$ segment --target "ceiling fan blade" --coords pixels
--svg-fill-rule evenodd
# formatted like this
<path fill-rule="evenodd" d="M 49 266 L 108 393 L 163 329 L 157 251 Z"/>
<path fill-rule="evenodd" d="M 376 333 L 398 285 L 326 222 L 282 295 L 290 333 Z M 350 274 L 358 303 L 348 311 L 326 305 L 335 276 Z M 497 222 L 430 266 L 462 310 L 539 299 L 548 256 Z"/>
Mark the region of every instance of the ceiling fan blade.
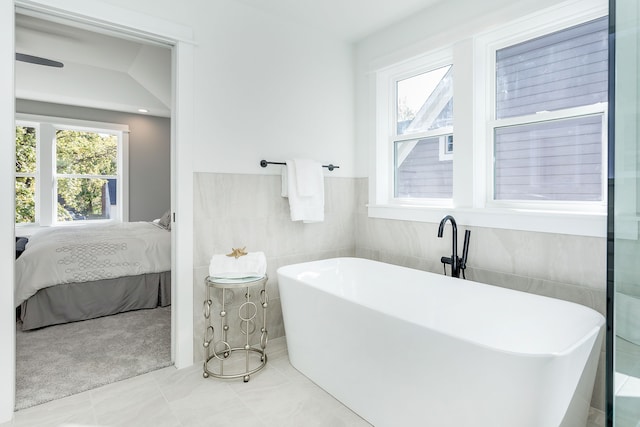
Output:
<path fill-rule="evenodd" d="M 54 67 L 61 68 L 65 65 L 61 62 L 60 62 L 44 58 L 36 56 L 28 55 L 29 54 L 15 53 L 15 59 L 19 61 L 40 65 Z"/>

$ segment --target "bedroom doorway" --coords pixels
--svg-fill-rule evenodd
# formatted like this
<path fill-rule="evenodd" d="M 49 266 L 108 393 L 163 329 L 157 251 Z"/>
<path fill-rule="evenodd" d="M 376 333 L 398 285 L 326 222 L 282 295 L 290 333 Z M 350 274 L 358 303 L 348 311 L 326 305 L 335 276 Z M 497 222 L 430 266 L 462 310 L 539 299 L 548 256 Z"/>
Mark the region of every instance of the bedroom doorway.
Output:
<path fill-rule="evenodd" d="M 155 316 L 141 316 L 146 310 L 134 311 L 120 315 L 115 315 L 110 318 L 102 317 L 92 320 L 86 320 L 84 324 L 95 323 L 94 332 L 88 332 L 87 337 L 98 337 L 99 345 L 81 345 L 78 349 L 77 353 L 86 353 L 89 358 L 94 361 L 93 365 L 89 364 L 86 372 L 80 373 L 78 382 L 87 384 L 87 378 L 94 377 L 97 371 L 104 371 L 109 369 L 109 364 L 113 365 L 114 357 L 107 357 L 109 363 L 101 367 L 94 362 L 101 360 L 98 355 L 91 356 L 89 349 L 94 348 L 101 351 L 102 359 L 106 359 L 104 352 L 105 347 L 116 349 L 115 354 L 125 355 L 130 351 L 132 357 L 126 358 L 119 363 L 120 366 L 131 365 L 133 360 L 141 366 L 136 373 L 141 373 L 160 366 L 172 363 L 172 334 L 173 330 L 171 318 L 172 307 L 149 310 L 147 312 L 154 312 Z M 56 94 L 51 91 L 46 92 L 40 100 L 35 93 L 43 87 L 42 83 L 47 81 L 42 76 L 44 71 L 49 65 L 44 64 L 49 59 L 44 56 L 32 55 L 25 61 L 19 61 L 16 65 L 16 108 L 18 113 L 29 112 L 27 113 L 49 116 L 51 110 L 56 111 L 58 117 L 62 109 L 65 116 L 74 116 L 74 118 L 97 120 L 103 122 L 122 122 L 126 116 L 132 116 L 132 120 L 138 128 L 134 133 L 132 129 L 130 139 L 133 133 L 141 134 L 139 123 L 147 116 L 142 116 L 140 112 L 132 113 L 125 111 L 116 112 L 110 108 L 108 99 L 104 108 L 100 108 L 102 104 L 101 100 L 95 99 L 80 101 L 67 105 L 63 102 L 57 102 Z M 69 23 L 73 29 L 73 37 L 77 40 L 80 33 L 92 33 L 85 28 L 79 30 L 77 22 L 63 20 L 59 18 L 51 21 L 39 14 L 36 18 L 27 10 L 25 14 L 19 13 L 16 17 L 16 25 L 25 25 L 31 30 L 31 34 L 23 34 L 16 27 L 16 52 L 20 53 L 24 46 L 19 44 L 37 41 L 37 37 L 33 32 L 42 31 L 46 33 L 48 39 L 64 39 L 65 33 L 69 34 L 67 29 L 59 29 Z M 174 186 L 174 179 L 171 164 L 174 150 L 172 146 L 173 133 L 171 120 L 172 110 L 171 90 L 169 86 L 168 97 L 165 96 L 167 111 L 163 113 L 164 119 L 168 124 L 166 134 L 167 143 L 165 148 L 166 156 L 166 165 L 162 169 L 170 176 L 159 179 L 151 179 L 151 185 L 142 185 L 144 192 L 148 193 L 158 189 L 159 182 L 165 181 L 164 193 L 169 194 L 164 207 L 170 219 L 171 200 L 176 196 L 171 194 L 171 190 Z M 65 338 L 70 336 L 77 337 L 82 336 L 82 331 L 75 331 L 71 328 L 78 325 L 70 324 L 66 325 L 46 327 L 33 332 L 39 334 L 39 338 L 31 341 L 38 342 L 53 341 L 57 344 L 48 348 L 56 347 L 61 348 L 61 354 L 74 351 L 72 343 L 63 344 Z M 106 51 L 97 56 L 109 57 L 111 62 L 116 62 L 113 52 L 122 50 L 122 44 L 139 43 L 146 46 L 147 42 L 157 50 L 158 42 L 151 43 L 150 41 L 137 39 L 133 40 L 130 36 L 126 37 L 113 31 L 109 31 L 109 36 L 102 33 L 95 33 L 96 37 L 108 44 L 105 40 L 110 37 L 119 45 L 119 49 L 112 51 Z M 167 358 L 160 361 L 150 361 L 151 365 L 140 363 L 141 359 L 139 352 L 131 352 L 132 344 L 126 344 L 125 337 L 132 337 L 132 343 L 136 341 L 146 342 L 146 349 L 152 350 L 150 354 L 163 352 Z M 131 220 L 148 221 L 155 219 L 162 220 L 163 211 L 148 209 L 147 205 L 136 208 L 132 203 L 129 210 L 129 216 Z M 34 77 L 41 86 L 37 87 L 30 87 L 27 91 L 19 89 L 19 85 L 25 83 L 24 77 Z M 146 106 L 151 113 L 159 114 L 164 103 L 160 102 L 150 108 L 148 101 L 154 97 L 147 97 L 144 102 L 140 102 L 141 108 Z M 16 368 L 16 388 L 27 386 L 19 368 Z M 67 69 L 77 72 L 82 64 L 74 62 L 73 56 L 68 60 Z M 164 335 L 163 340 L 156 340 L 150 338 L 157 333 L 157 325 L 163 325 Z M 16 405 L 24 407 L 34 403 L 42 403 L 42 400 L 29 403 L 19 401 L 21 397 L 19 392 L 16 396 Z M 41 55 L 46 55 L 62 59 L 61 55 L 56 55 L 48 45 Z M 144 78 L 144 69 L 138 64 L 134 73 L 140 78 Z M 163 71 L 168 75 L 169 85 L 171 85 L 171 61 Z M 98 87 L 102 90 L 106 89 L 104 84 L 89 83 L 85 87 Z M 56 84 L 50 87 L 62 87 L 59 72 L 56 78 Z M 153 61 L 153 52 L 149 53 L 150 47 L 140 55 L 147 55 L 147 61 L 150 55 Z M 120 91 L 115 86 L 105 90 L 112 93 Z M 169 253 L 170 270 L 174 270 L 172 266 L 174 257 Z M 155 331 L 150 330 L 144 325 L 148 323 L 156 327 Z M 159 48 L 168 50 L 171 58 L 171 46 L 166 46 Z M 109 335 L 116 341 L 106 345 Z M 140 177 L 149 178 L 150 173 L 140 173 Z M 134 194 L 130 194 L 129 200 L 139 200 Z M 134 169 L 133 162 L 130 156 L 129 161 L 129 168 Z M 41 399 L 50 400 L 50 396 L 42 396 L 42 390 L 40 391 Z M 112 119 L 100 119 L 100 114 L 104 114 Z M 102 194 L 110 195 L 107 185 Z M 37 375 L 32 371 L 28 374 L 37 380 Z M 118 333 L 112 333 L 119 328 L 118 323 L 123 327 Z M 62 335 L 56 336 L 53 329 L 57 332 L 63 330 Z M 108 376 L 112 379 L 121 379 L 125 377 Z M 164 342 L 160 349 L 156 346 L 158 342 Z M 79 87 L 77 77 L 76 73 L 74 84 Z M 19 347 L 16 358 L 20 359 L 21 355 Z M 21 338 L 21 332 L 16 330 L 17 338 Z M 20 68 L 24 62 L 29 68 Z M 164 223 L 165 227 L 171 224 L 170 220 Z M 127 332 L 127 326 L 132 326 L 133 329 Z M 120 92 L 132 92 L 129 88 Z M 82 94 L 87 98 L 89 90 Z M 127 319 L 119 322 L 115 321 L 121 318 Z M 74 371 L 78 374 L 78 369 L 66 369 Z M 160 70 L 155 66 L 156 75 Z M 148 161 L 150 156 L 142 156 Z M 71 390 L 71 394 L 81 390 Z M 129 183 L 135 180 L 130 176 Z M 68 92 L 64 95 L 69 98 L 70 93 Z M 114 69 L 109 69 L 112 73 L 117 71 Z M 80 73 L 87 76 L 92 73 Z M 33 348 L 33 343 L 26 346 Z M 117 348 L 119 343 L 121 347 L 118 352 Z M 28 96 L 20 96 L 27 92 Z M 63 382 L 69 382 L 67 377 Z M 39 388 L 43 389 L 41 381 Z M 157 161 L 153 166 L 158 167 Z M 27 238 L 31 234 L 25 233 Z M 48 354 L 44 350 L 41 354 Z M 156 86 L 155 93 L 159 92 Z M 137 318 L 131 317 L 138 314 Z M 145 86 L 150 87 L 149 82 Z M 103 332 L 109 332 L 106 336 Z M 81 220 L 84 216 L 80 214 Z M 58 203 L 61 197 L 58 196 Z M 82 55 L 85 59 L 87 55 Z M 156 133 L 161 132 L 156 129 Z M 38 53 L 37 49 L 33 52 Z M 155 196 L 154 200 L 159 199 Z M 61 68 L 55 66 L 52 68 Z M 147 122 L 147 130 L 149 125 Z M 108 324 L 104 324 L 105 320 Z"/>

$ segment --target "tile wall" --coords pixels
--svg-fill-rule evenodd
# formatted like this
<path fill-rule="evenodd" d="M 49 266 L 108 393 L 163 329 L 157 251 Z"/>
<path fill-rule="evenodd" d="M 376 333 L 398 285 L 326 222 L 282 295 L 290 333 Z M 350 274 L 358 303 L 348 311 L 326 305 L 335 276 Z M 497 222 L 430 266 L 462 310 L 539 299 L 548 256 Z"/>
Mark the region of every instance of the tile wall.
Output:
<path fill-rule="evenodd" d="M 284 332 L 277 282 L 277 268 L 284 265 L 325 258 L 355 255 L 355 183 L 353 179 L 325 176 L 325 222 L 308 225 L 290 220 L 288 199 L 281 197 L 281 181 L 279 175 L 195 173 L 194 181 L 194 360 L 199 363 L 204 357 L 202 342 L 204 329 L 203 304 L 205 297 L 204 279 L 208 274 L 209 261 L 213 254 L 229 253 L 231 248 L 246 247 L 247 252 L 261 251 L 266 253 L 269 278 L 267 292 L 269 296 L 267 329 L 271 338 L 283 336 Z M 230 331 L 231 340 L 241 339 L 238 331 Z M 239 304 L 237 296 L 231 307 L 236 308 Z M 220 302 L 214 301 L 213 314 Z"/>
<path fill-rule="evenodd" d="M 437 224 L 367 218 L 368 182 L 367 178 L 325 178 L 325 222 L 318 224 L 303 224 L 290 221 L 287 200 L 280 196 L 280 176 L 258 175 L 196 173 L 194 179 L 195 190 L 194 213 L 194 351 L 196 362 L 203 359 L 202 336 L 204 325 L 202 308 L 205 292 L 203 284 L 211 255 L 215 253 L 228 253 L 232 247 L 245 247 L 251 251 L 265 251 L 268 262 L 270 308 L 268 327 L 270 339 L 284 335 L 276 273 L 278 266 L 304 261 L 341 256 L 356 256 L 441 273 L 440 256 L 449 256 L 451 251 L 450 229 L 446 229 L 444 239 L 437 239 Z M 467 278 L 481 282 L 563 299 L 585 305 L 605 314 L 606 256 L 606 239 L 464 226 L 459 224 L 459 248 L 466 228 L 472 230 L 468 261 Z M 603 350 L 592 403 L 593 408 L 604 410 L 604 354 Z"/>

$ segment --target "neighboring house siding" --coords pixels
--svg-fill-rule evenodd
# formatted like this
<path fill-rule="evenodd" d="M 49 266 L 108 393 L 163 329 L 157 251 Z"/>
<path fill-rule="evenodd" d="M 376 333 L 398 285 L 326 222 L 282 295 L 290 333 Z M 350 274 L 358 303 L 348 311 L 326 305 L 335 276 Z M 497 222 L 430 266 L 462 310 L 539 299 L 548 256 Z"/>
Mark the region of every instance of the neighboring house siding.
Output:
<path fill-rule="evenodd" d="M 495 199 L 525 198 L 532 200 L 599 200 L 602 196 L 602 115 L 595 115 L 571 119 L 545 122 L 528 125 L 498 128 L 495 137 Z"/>
<path fill-rule="evenodd" d="M 559 32 L 502 49 L 496 53 L 496 92 L 497 118 L 503 118 L 534 114 L 539 111 L 553 111 L 578 105 L 589 105 L 601 102 L 607 102 L 608 84 L 608 35 L 607 18 L 602 18 L 574 27 L 568 31 Z"/>
<path fill-rule="evenodd" d="M 427 198 L 452 198 L 453 160 L 439 160 L 440 138 L 428 138 L 417 141 L 411 152 L 397 169 L 396 183 L 397 189 L 396 197 Z"/>

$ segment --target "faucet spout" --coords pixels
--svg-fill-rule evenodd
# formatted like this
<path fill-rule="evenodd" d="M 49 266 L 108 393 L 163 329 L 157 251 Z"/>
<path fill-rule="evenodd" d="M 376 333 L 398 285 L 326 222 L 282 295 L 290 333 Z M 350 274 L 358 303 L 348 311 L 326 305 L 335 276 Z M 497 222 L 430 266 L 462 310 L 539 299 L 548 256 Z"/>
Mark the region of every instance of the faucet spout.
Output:
<path fill-rule="evenodd" d="M 460 276 L 460 264 L 459 259 L 457 255 L 457 225 L 455 219 L 450 215 L 446 215 L 440 222 L 438 232 L 438 237 L 442 239 L 445 225 L 448 220 L 451 224 L 452 228 L 452 254 L 450 258 L 442 257 L 441 260 L 443 263 L 451 265 L 451 276 L 459 278 Z"/>

